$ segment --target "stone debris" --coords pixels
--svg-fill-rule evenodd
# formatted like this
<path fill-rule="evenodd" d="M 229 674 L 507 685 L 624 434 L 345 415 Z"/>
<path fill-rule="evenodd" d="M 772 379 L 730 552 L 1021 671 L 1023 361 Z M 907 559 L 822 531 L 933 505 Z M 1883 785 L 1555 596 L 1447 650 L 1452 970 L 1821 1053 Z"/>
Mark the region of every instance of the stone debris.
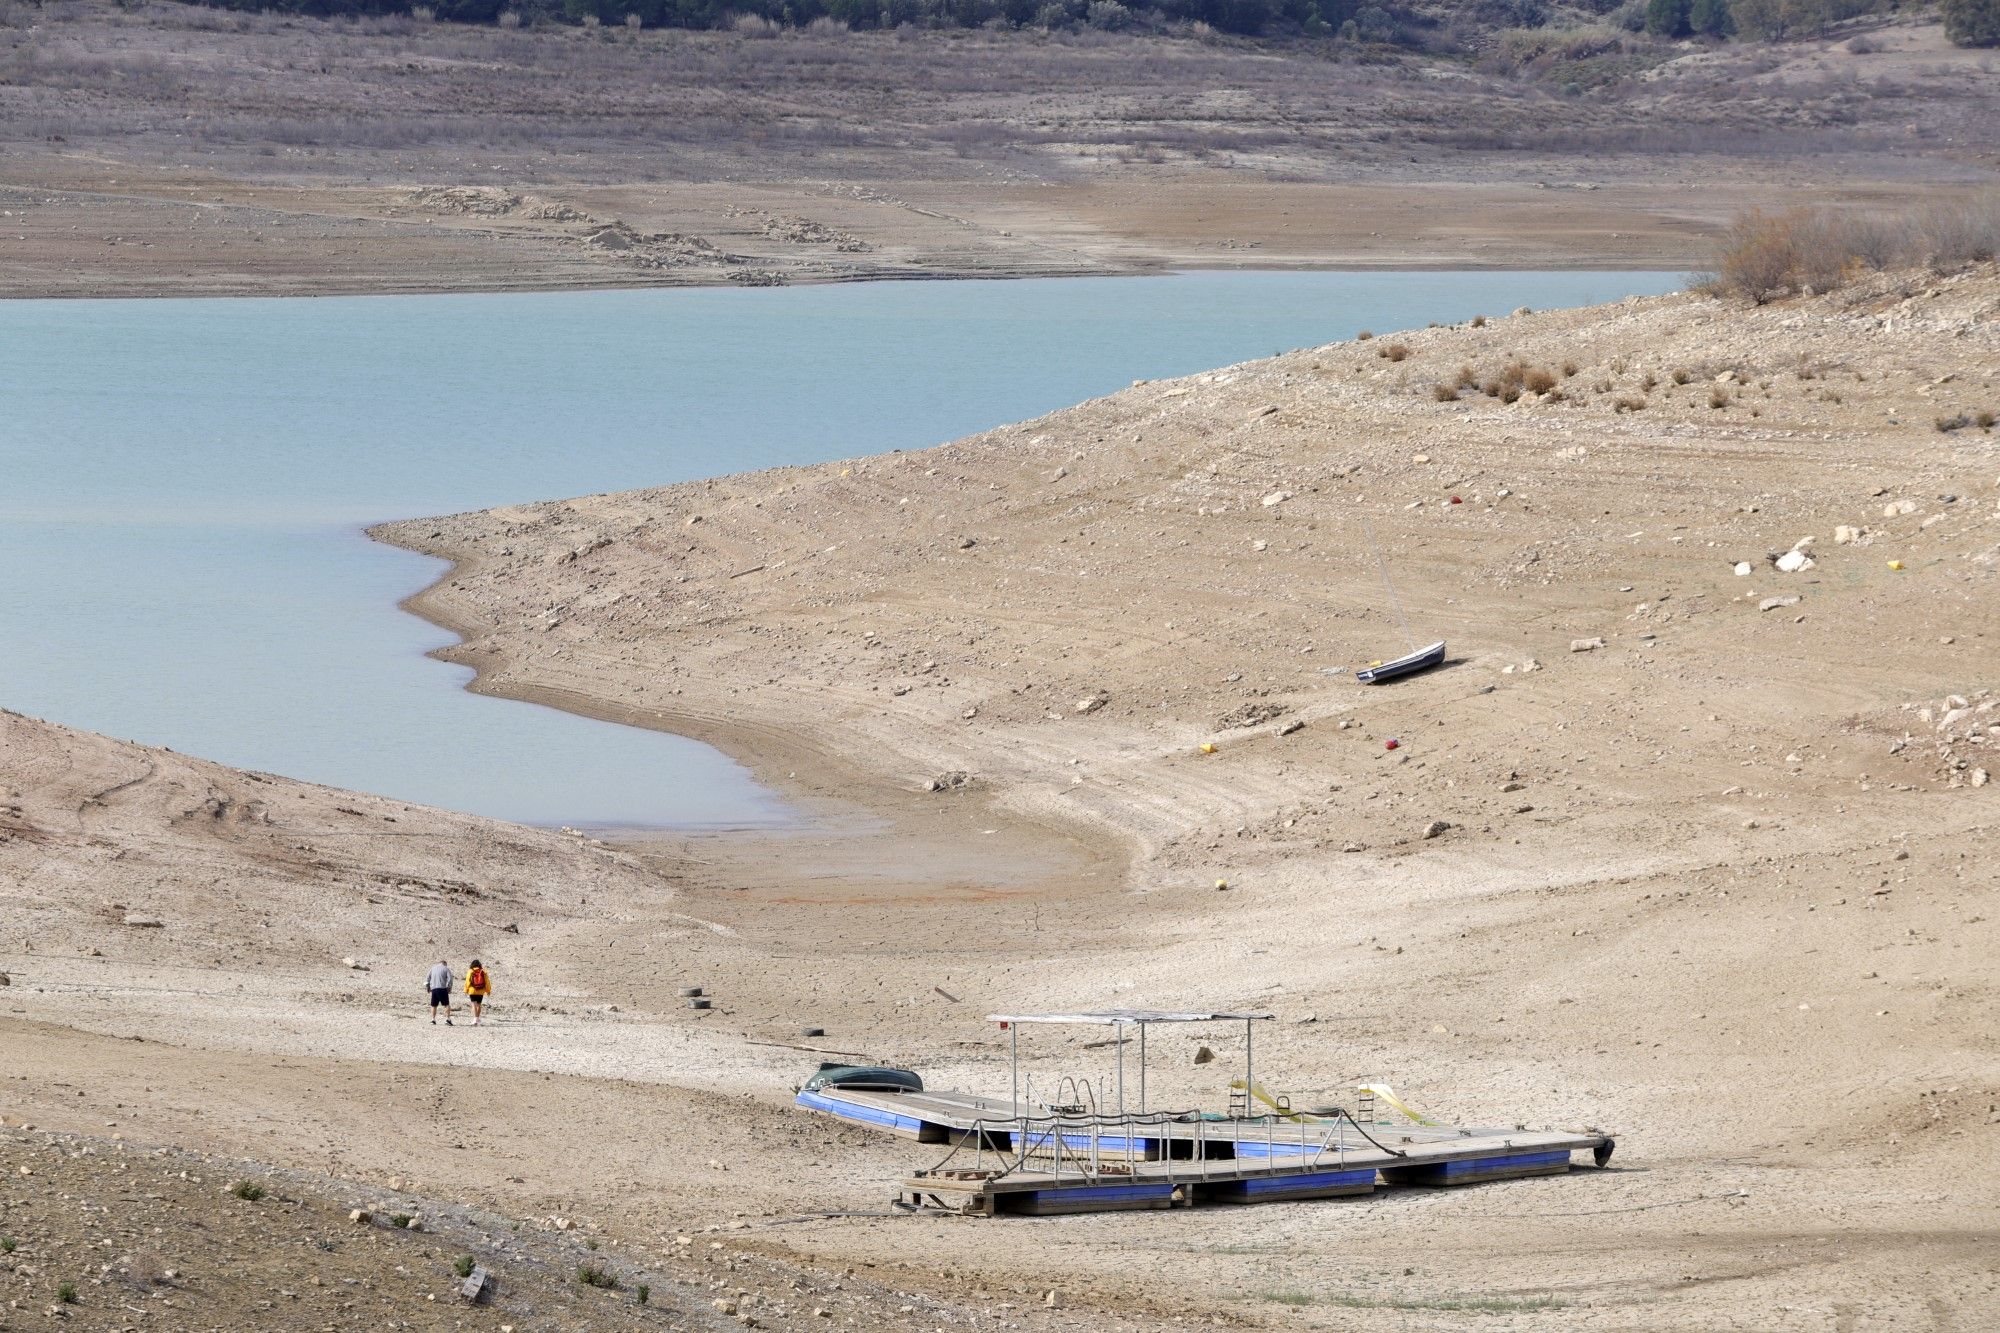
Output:
<path fill-rule="evenodd" d="M 1758 608 L 1760 612 L 1766 612 L 1800 604 L 1801 598 L 1797 594 L 1767 597 L 1760 602 Z"/>
<path fill-rule="evenodd" d="M 479 1304 L 494 1291 L 496 1285 L 489 1271 L 484 1266 L 475 1266 L 459 1288 L 459 1297 L 470 1304 Z"/>
<path fill-rule="evenodd" d="M 1079 714 L 1085 714 L 1092 713 L 1100 709 L 1108 703 L 1110 696 L 1100 693 L 1076 701 L 1074 711 Z"/>
<path fill-rule="evenodd" d="M 1219 717 L 1216 722 L 1216 729 L 1221 730 L 1248 728 L 1276 720 L 1289 711 L 1286 705 L 1267 701 L 1257 701 L 1242 705 Z"/>
<path fill-rule="evenodd" d="M 1600 636 L 1574 639 L 1570 642 L 1569 649 L 1572 653 L 1578 653 L 1594 651 L 1606 647 L 1606 640 Z"/>
<path fill-rule="evenodd" d="M 1422 837 L 1427 840 L 1437 838 L 1454 827 L 1449 821 L 1441 820 L 1431 820 L 1423 829 Z"/>

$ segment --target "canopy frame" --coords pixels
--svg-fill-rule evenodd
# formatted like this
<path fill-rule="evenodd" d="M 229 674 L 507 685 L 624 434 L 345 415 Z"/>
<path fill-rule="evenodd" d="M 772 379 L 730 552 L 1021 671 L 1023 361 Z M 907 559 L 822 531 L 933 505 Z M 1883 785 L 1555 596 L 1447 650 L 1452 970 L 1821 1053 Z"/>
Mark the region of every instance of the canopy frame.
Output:
<path fill-rule="evenodd" d="M 1117 1068 L 1116 1086 L 1117 1114 L 1125 1115 L 1125 1061 L 1126 1027 L 1136 1025 L 1139 1045 L 1138 1074 L 1139 1115 L 1147 1113 L 1147 1027 L 1157 1023 L 1192 1023 L 1243 1022 L 1246 1031 L 1244 1088 L 1254 1090 L 1254 1023 L 1273 1020 L 1276 1016 L 1270 1012 L 1184 1011 L 1116 1009 L 1060 1013 L 990 1014 L 987 1020 L 999 1023 L 1010 1035 L 1011 1105 L 1016 1116 L 1022 1114 L 1019 1045 L 1019 1029 L 1021 1024 L 1048 1024 L 1112 1026 L 1116 1028 Z"/>

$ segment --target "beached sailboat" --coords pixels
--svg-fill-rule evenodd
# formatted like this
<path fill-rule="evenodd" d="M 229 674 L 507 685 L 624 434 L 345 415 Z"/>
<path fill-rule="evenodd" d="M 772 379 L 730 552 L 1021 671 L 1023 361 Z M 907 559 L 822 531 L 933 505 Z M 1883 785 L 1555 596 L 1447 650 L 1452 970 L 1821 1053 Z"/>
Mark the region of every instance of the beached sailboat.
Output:
<path fill-rule="evenodd" d="M 1398 658 L 1375 662 L 1355 673 L 1355 680 L 1365 684 L 1378 684 L 1435 668 L 1444 662 L 1447 644 L 1441 640 L 1425 647 L 1417 648 Z M 1372 525 L 1364 511 L 1362 515 L 1363 524 L 1374 552 L 1387 595 L 1410 642 L 1414 645 L 1416 640 L 1405 611 L 1391 579 L 1380 545 L 1376 540 Z"/>
<path fill-rule="evenodd" d="M 1362 683 L 1377 684 L 1439 666 L 1444 660 L 1446 644 L 1443 640 L 1395 659 L 1372 665 L 1355 673 L 1355 679 Z"/>

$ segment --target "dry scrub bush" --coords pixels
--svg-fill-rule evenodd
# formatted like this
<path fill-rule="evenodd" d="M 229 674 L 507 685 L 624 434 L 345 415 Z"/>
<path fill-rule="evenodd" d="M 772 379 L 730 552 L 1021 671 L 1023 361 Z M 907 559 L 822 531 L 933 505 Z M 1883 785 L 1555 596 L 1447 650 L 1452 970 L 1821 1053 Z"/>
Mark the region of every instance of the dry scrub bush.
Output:
<path fill-rule="evenodd" d="M 1979 411 L 1974 418 L 1974 424 L 1983 430 L 1991 430 L 2000 418 L 1996 418 L 1996 414 L 1991 411 Z"/>
<path fill-rule="evenodd" d="M 1940 202 L 1900 214 L 1840 215 L 1821 209 L 1793 209 L 1776 215 L 1755 211 L 1736 220 L 1724 235 L 1709 288 L 1762 304 L 1787 294 L 1838 289 L 1864 272 L 1902 265 L 1925 265 L 1940 273 L 1993 259 L 2000 251 L 2000 193 L 1965 200 Z"/>
<path fill-rule="evenodd" d="M 1547 370 L 1536 368 L 1525 373 L 1522 381 L 1524 389 L 1537 394 L 1548 394 L 1556 388 L 1557 378 Z"/>
<path fill-rule="evenodd" d="M 1459 389 L 1453 385 L 1440 383 L 1433 387 L 1432 396 L 1436 402 L 1450 402 L 1457 401 L 1459 397 Z"/>
<path fill-rule="evenodd" d="M 1399 342 L 1388 344 L 1378 349 L 1377 355 L 1392 362 L 1401 362 L 1410 356 L 1411 352 L 1407 345 Z"/>
<path fill-rule="evenodd" d="M 1642 397 L 1626 395 L 1618 398 L 1613 403 L 1614 411 L 1620 413 L 1637 412 L 1645 409 L 1648 401 Z"/>
<path fill-rule="evenodd" d="M 1711 389 L 1708 400 L 1709 406 L 1713 409 L 1721 409 L 1728 406 L 1731 400 L 1730 396 L 1727 391 L 1720 386 L 1716 386 Z"/>

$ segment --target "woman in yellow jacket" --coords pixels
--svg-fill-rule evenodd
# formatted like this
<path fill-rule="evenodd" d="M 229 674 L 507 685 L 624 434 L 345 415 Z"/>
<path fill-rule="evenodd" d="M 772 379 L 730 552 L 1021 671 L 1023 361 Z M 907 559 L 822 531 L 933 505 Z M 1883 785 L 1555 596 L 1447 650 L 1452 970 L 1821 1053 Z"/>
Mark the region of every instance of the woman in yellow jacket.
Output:
<path fill-rule="evenodd" d="M 480 960 L 473 959 L 465 975 L 463 990 L 469 1001 L 473 1012 L 472 1025 L 479 1025 L 482 1005 L 491 992 L 490 977 Z"/>

